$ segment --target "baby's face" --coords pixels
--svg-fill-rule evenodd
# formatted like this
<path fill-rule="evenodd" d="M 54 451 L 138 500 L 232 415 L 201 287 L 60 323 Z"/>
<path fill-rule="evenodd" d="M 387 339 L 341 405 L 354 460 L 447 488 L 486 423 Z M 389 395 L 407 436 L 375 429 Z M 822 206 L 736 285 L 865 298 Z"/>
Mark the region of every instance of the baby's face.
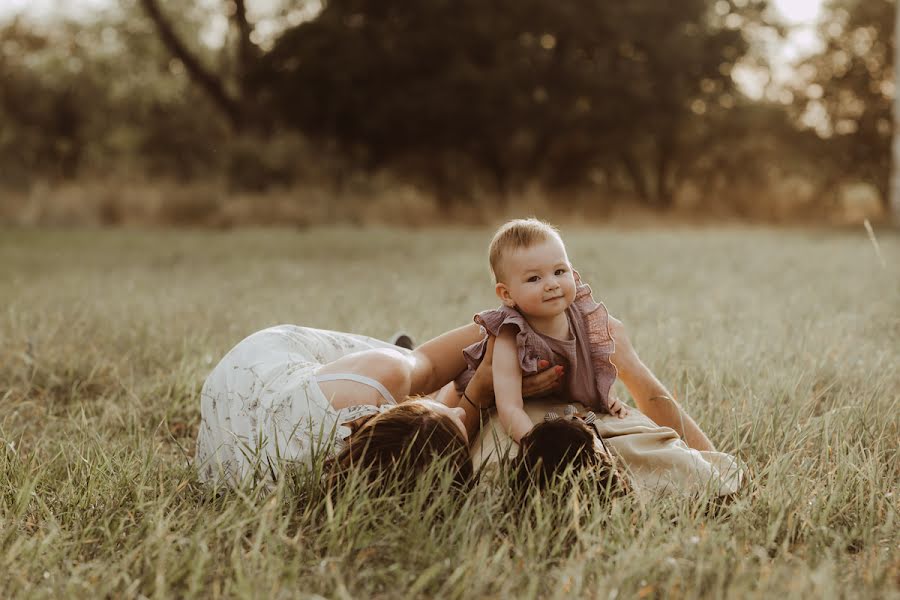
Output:
<path fill-rule="evenodd" d="M 569 263 L 565 248 L 559 239 L 552 238 L 528 248 L 519 249 L 504 257 L 502 272 L 505 280 L 497 284 L 497 294 L 507 306 L 516 307 L 527 316 L 542 318 L 553 317 L 563 312 L 574 300 L 576 288 L 573 271 Z"/>

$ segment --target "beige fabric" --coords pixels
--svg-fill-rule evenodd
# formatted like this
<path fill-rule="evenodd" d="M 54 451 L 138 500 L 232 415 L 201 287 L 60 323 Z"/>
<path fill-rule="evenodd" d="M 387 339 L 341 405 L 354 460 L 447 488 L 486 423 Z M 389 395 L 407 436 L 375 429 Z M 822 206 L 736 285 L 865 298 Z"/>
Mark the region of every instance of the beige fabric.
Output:
<path fill-rule="evenodd" d="M 610 415 L 597 415 L 597 428 L 607 445 L 620 459 L 629 471 L 634 489 L 644 497 L 665 493 L 693 494 L 708 491 L 713 495 L 726 495 L 736 492 L 743 483 L 743 470 L 735 457 L 721 452 L 702 452 L 689 448 L 672 428 L 660 426 L 634 408 L 629 407 L 630 414 L 623 419 Z M 519 447 L 504 432 L 496 413 L 492 410 L 472 448 L 473 463 L 478 467 L 516 456 Z M 537 400 L 530 400 L 525 403 L 525 409 L 534 424 L 540 422 L 549 410 L 563 416 L 566 404 Z M 585 410 L 581 405 L 575 404 L 579 412 Z"/>

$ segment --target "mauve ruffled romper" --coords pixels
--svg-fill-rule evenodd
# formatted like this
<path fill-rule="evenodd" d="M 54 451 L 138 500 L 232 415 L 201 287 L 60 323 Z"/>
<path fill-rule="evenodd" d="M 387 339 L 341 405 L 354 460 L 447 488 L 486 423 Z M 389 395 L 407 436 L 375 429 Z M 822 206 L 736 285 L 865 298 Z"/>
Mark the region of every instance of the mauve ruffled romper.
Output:
<path fill-rule="evenodd" d="M 590 287 L 581 281 L 576 271 L 576 297 L 566 311 L 573 340 L 559 340 L 536 332 L 517 309 L 504 306 L 479 313 L 473 317 L 485 333 L 484 339 L 462 350 L 468 367 L 454 382 L 460 394 L 472 378 L 485 353 L 489 336 L 497 336 L 504 327 L 515 328 L 519 363 L 524 376 L 537 373 L 539 360 L 547 360 L 552 365 L 562 365 L 565 370 L 563 390 L 568 400 L 580 403 L 599 413 L 608 413 L 610 390 L 617 377 L 617 370 L 610 360 L 616 346 L 609 330 L 609 313 L 604 305 L 594 301 Z"/>

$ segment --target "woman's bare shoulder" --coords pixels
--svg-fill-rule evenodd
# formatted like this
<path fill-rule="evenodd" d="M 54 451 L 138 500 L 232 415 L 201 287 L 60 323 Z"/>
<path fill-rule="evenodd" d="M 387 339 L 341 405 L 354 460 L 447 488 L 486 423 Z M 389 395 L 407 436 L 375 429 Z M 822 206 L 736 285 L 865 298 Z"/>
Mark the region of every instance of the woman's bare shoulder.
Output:
<path fill-rule="evenodd" d="M 406 355 L 400 351 L 386 348 L 377 348 L 354 353 L 341 358 L 320 368 L 317 372 L 319 375 L 336 374 L 354 374 L 374 379 L 383 385 L 395 399 L 400 400 L 408 395 L 410 383 L 410 366 Z M 360 392 L 358 384 L 349 385 L 344 381 L 320 383 L 327 395 L 326 385 L 334 394 L 340 390 L 353 389 L 356 400 L 365 400 L 349 402 L 349 405 L 370 403 L 368 396 L 379 396 L 375 394 L 367 394 L 366 391 Z"/>
<path fill-rule="evenodd" d="M 318 370 L 320 374 L 349 372 L 370 377 L 377 379 L 389 387 L 396 380 L 408 377 L 408 363 L 406 355 L 398 350 L 386 348 L 377 348 L 352 353 L 325 365 Z"/>

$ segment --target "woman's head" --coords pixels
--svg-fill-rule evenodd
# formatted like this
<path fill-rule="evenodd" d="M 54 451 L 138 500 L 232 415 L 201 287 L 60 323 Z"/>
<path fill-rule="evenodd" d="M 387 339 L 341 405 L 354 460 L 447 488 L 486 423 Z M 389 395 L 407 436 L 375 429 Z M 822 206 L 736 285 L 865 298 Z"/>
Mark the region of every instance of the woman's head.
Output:
<path fill-rule="evenodd" d="M 574 417 L 551 418 L 537 425 L 522 438 L 518 459 L 517 478 L 520 484 L 532 484 L 541 489 L 548 487 L 568 470 L 577 474 L 587 471 L 601 492 L 614 496 L 622 495 L 630 490 L 627 479 L 617 466 L 601 440 L 590 425 L 580 418 Z"/>
<path fill-rule="evenodd" d="M 491 267 L 496 281 L 495 289 L 498 297 L 508 306 L 517 308 L 527 315 L 538 317 L 551 317 L 563 312 L 574 300 L 576 287 L 574 276 L 564 245 L 557 231 L 552 225 L 536 219 L 517 219 L 504 224 L 496 233 L 490 244 L 489 255 Z"/>
<path fill-rule="evenodd" d="M 369 419 L 347 438 L 343 448 L 332 462 L 332 475 L 341 476 L 355 466 L 363 469 L 370 482 L 385 481 L 411 482 L 436 461 L 444 460 L 453 472 L 454 481 L 462 487 L 473 478 L 473 466 L 470 458 L 464 429 L 460 430 L 459 418 L 444 406 L 425 400 L 409 400 Z"/>

